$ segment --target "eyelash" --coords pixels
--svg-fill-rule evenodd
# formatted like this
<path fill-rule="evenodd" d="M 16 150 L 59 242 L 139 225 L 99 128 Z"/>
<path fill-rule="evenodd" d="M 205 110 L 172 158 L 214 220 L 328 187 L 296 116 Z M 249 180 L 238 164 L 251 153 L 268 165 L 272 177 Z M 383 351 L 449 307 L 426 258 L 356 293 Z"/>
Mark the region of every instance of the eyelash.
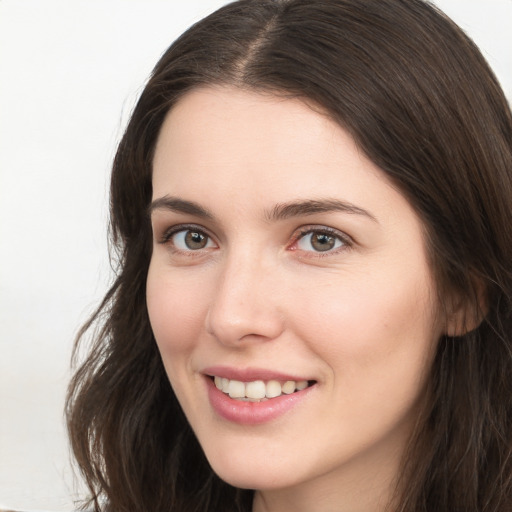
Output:
<path fill-rule="evenodd" d="M 298 234 L 293 236 L 293 241 L 288 250 L 300 250 L 292 247 L 295 246 L 304 238 L 309 234 L 313 234 L 326 235 L 335 238 L 341 242 L 341 246 L 332 250 L 320 251 L 302 251 L 308 255 L 304 257 L 316 257 L 314 258 L 331 256 L 350 249 L 353 245 L 353 240 L 346 234 L 332 228 L 325 226 L 310 225 L 299 228 Z"/>
<path fill-rule="evenodd" d="M 309 234 L 317 234 L 330 236 L 341 242 L 342 245 L 334 250 L 318 251 L 302 251 L 309 254 L 305 257 L 326 257 L 350 249 L 353 245 L 353 240 L 347 235 L 335 229 L 324 226 L 314 226 L 310 225 L 299 228 L 298 233 L 293 235 L 291 244 L 288 246 L 288 250 L 296 251 L 301 249 L 294 248 L 301 240 Z M 213 237 L 202 227 L 194 224 L 183 224 L 174 226 L 165 231 L 159 241 L 162 245 L 170 244 L 172 237 L 179 233 L 189 231 L 200 233 L 210 240 L 214 241 Z M 171 248 L 174 252 L 188 256 L 197 256 L 201 249 L 195 250 L 185 250 L 179 249 L 174 246 Z"/>
<path fill-rule="evenodd" d="M 191 224 L 183 224 L 179 225 L 173 226 L 165 231 L 158 243 L 165 245 L 167 244 L 171 245 L 171 239 L 177 234 L 181 232 L 185 232 L 189 231 L 202 234 L 210 240 L 215 240 L 208 233 L 205 229 L 197 225 Z M 194 256 L 201 251 L 199 250 L 196 251 L 192 250 L 183 250 L 176 248 L 178 247 L 173 246 L 172 249 L 174 252 L 188 256 Z"/>

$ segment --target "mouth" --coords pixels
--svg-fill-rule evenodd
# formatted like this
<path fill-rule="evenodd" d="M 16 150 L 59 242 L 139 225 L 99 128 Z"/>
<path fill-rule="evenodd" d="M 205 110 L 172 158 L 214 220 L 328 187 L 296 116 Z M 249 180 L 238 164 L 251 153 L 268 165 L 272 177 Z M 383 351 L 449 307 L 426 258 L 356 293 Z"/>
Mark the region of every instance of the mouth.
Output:
<path fill-rule="evenodd" d="M 234 400 L 249 402 L 263 402 L 285 395 L 291 395 L 314 385 L 317 382 L 313 380 L 291 380 L 281 381 L 272 379 L 267 381 L 263 380 L 254 380 L 247 382 L 214 375 L 209 377 L 213 382 L 217 389 Z"/>
<path fill-rule="evenodd" d="M 260 425 L 285 417 L 290 419 L 293 410 L 299 410 L 311 401 L 311 397 L 317 395 L 319 382 L 300 374 L 283 373 L 277 370 L 253 367 L 211 366 L 202 370 L 210 404 L 215 415 L 233 424 L 246 425 Z"/>

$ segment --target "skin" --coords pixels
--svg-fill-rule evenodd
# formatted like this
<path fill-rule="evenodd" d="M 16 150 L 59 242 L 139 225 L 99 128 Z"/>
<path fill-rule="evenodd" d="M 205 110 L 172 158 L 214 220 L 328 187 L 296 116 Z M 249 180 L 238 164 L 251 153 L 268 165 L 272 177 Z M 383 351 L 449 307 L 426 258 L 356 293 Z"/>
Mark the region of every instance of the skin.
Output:
<path fill-rule="evenodd" d="M 344 129 L 299 99 L 287 99 L 225 87 L 195 89 L 179 101 L 167 117 L 161 129 L 154 158 L 152 223 L 154 235 L 153 253 L 147 280 L 147 301 L 151 324 L 170 382 L 214 470 L 226 481 L 238 487 L 256 489 L 253 511 L 380 511 L 389 502 L 401 457 L 414 422 L 437 341 L 443 332 L 435 301 L 436 292 L 426 255 L 421 221 L 403 195 L 389 183 L 382 171 L 365 157 Z M 240 368 L 257 367 L 306 377 L 317 382 L 305 398 L 282 416 L 259 425 L 240 425 L 219 417 L 208 400 L 203 369 L 216 364 Z M 356 207 L 357 211 L 294 212 L 285 218 L 270 218 L 274 208 L 289 202 L 338 200 Z M 196 203 L 209 212 L 210 217 L 175 211 L 162 206 L 160 198 L 171 197 Z M 184 244 L 183 236 L 190 223 L 207 237 L 205 248 L 191 249 Z M 334 249 L 321 252 L 311 242 L 311 232 L 330 228 Z M 168 236 L 172 227 L 182 233 Z"/>

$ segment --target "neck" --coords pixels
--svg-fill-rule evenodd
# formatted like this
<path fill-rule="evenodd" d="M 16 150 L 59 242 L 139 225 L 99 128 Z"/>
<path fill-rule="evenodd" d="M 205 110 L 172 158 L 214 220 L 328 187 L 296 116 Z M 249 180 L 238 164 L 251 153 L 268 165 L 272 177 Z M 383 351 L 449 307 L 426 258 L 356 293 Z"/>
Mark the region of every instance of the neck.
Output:
<path fill-rule="evenodd" d="M 392 483 L 376 479 L 371 482 L 366 480 L 365 485 L 345 485 L 338 483 L 337 487 L 326 487 L 321 484 L 316 486 L 312 484 L 300 489 L 256 491 L 253 506 L 253 512 L 288 512 L 292 510 L 296 512 L 345 512 L 385 512 L 389 510 L 389 503 L 392 497 Z"/>
<path fill-rule="evenodd" d="M 394 496 L 396 485 L 396 480 L 400 470 L 401 450 L 390 453 L 385 450 L 376 458 L 374 453 L 359 457 L 328 473 L 290 487 L 285 488 L 260 490 L 255 492 L 252 512 L 309 512 L 313 511 L 318 512 L 388 512 L 393 509 Z"/>

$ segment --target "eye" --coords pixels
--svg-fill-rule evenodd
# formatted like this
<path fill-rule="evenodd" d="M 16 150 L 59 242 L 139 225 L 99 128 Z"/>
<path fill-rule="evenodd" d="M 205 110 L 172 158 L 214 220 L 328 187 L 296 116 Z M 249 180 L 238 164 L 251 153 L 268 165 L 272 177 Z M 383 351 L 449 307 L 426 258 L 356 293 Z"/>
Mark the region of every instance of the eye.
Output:
<path fill-rule="evenodd" d="M 181 229 L 181 230 L 172 232 L 165 237 L 165 241 L 171 243 L 175 249 L 185 252 L 192 251 L 198 251 L 198 250 L 216 247 L 216 245 L 210 237 L 205 233 L 197 229 Z"/>
<path fill-rule="evenodd" d="M 309 252 L 325 253 L 330 252 L 337 252 L 335 250 L 350 246 L 347 238 L 332 230 L 324 228 L 325 229 L 309 229 L 301 234 L 296 241 L 294 249 Z"/>

